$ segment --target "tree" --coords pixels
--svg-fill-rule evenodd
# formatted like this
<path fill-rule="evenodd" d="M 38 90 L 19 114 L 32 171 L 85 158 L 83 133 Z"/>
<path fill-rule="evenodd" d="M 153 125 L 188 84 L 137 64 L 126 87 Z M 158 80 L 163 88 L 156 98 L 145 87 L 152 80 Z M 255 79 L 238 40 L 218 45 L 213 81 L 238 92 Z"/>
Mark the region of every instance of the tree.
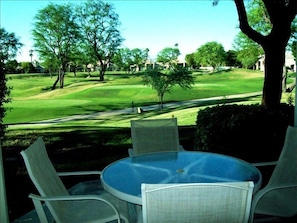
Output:
<path fill-rule="evenodd" d="M 239 26 L 242 32 L 255 42 L 261 45 L 265 53 L 264 78 L 262 101 L 262 105 L 271 108 L 277 108 L 280 104 L 282 92 L 283 67 L 285 62 L 285 54 L 287 45 L 292 32 L 291 25 L 297 13 L 297 0 L 279 0 L 275 1 L 269 0 L 262 0 L 264 6 L 267 12 L 267 16 L 262 16 L 263 19 L 268 19 L 272 26 L 268 33 L 269 34 L 263 34 L 250 26 L 244 2 L 244 0 L 234 0 L 237 9 L 239 20 Z M 214 4 L 217 4 L 218 0 L 214 0 Z"/>
<path fill-rule="evenodd" d="M 116 52 L 111 61 L 117 68 L 117 69 L 127 71 L 129 74 L 131 66 L 133 64 L 132 59 L 131 50 L 128 48 L 121 48 Z"/>
<path fill-rule="evenodd" d="M 104 81 L 104 75 L 108 65 L 122 43 L 123 39 L 120 34 L 119 28 L 120 24 L 118 17 L 114 10 L 112 5 L 99 0 L 95 1 L 89 0 L 81 6 L 77 6 L 77 16 L 81 34 L 83 35 L 85 44 L 90 50 L 91 54 L 90 57 L 95 57 L 98 61 L 100 65 L 99 70 L 99 77 L 100 81 Z"/>
<path fill-rule="evenodd" d="M 203 45 L 199 48 L 197 50 L 195 54 L 195 58 L 196 62 L 203 66 L 211 66 L 215 71 L 216 67 L 221 66 L 226 60 L 226 53 L 222 44 L 218 43 L 213 41 L 214 42 L 209 42 Z"/>
<path fill-rule="evenodd" d="M 149 49 L 144 49 L 144 50 L 137 48 L 135 48 L 131 50 L 128 48 L 122 48 L 117 51 L 117 53 L 113 56 L 112 61 L 112 63 L 117 66 L 118 69 L 127 71 L 128 73 L 132 70 L 133 71 L 139 71 L 141 68 L 145 63 L 148 57 L 148 55 Z"/>
<path fill-rule="evenodd" d="M 5 63 L 4 67 L 6 75 L 8 73 L 14 73 L 18 72 L 18 68 L 19 64 L 17 61 L 18 60 L 12 59 L 14 60 L 9 60 Z"/>
<path fill-rule="evenodd" d="M 47 56 L 49 57 L 45 58 L 44 59 L 41 64 L 45 68 L 46 72 L 48 72 L 51 78 L 53 77 L 53 74 L 58 73 L 60 65 L 59 65 L 60 63 L 56 57 Z"/>
<path fill-rule="evenodd" d="M 90 65 L 98 64 L 96 58 L 91 56 L 92 55 L 92 51 L 88 45 L 83 41 L 81 40 L 77 46 L 74 53 L 72 58 L 71 59 L 71 63 L 78 64 L 83 66 L 84 72 L 87 70 L 89 73 L 89 78 L 90 76 L 90 69 L 87 67 Z"/>
<path fill-rule="evenodd" d="M 192 54 L 188 54 L 185 56 L 185 60 L 189 67 L 190 66 L 192 69 L 196 69 L 194 68 L 198 67 L 198 65 L 195 59 L 195 53 L 190 53 Z"/>
<path fill-rule="evenodd" d="M 269 18 L 268 13 L 262 0 L 255 0 L 249 1 L 246 6 L 247 10 L 247 16 L 250 26 L 258 32 L 264 35 L 268 35 L 273 26 Z M 263 56 L 264 52 L 261 46 L 257 43 L 252 40 L 243 33 L 241 31 L 237 36 L 235 40 L 236 45 L 239 52 L 239 58 L 242 62 L 247 68 L 254 67 L 254 65 L 258 60 L 259 58 Z M 283 69 L 282 78 L 282 91 L 284 92 L 294 89 L 295 83 L 291 84 L 289 88 L 287 88 L 287 82 L 286 84 L 287 76 L 287 69 L 284 63 Z M 294 33 L 294 28 L 296 31 L 296 19 L 291 25 L 292 33 Z M 290 40 L 287 49 L 293 51 L 294 49 L 290 45 L 291 41 Z M 289 39 L 292 40 L 292 38 Z"/>
<path fill-rule="evenodd" d="M 126 72 L 129 74 L 131 70 L 131 65 L 133 65 L 132 57 L 132 53 L 130 49 L 126 47 L 127 48 L 122 48 L 117 51 L 117 52 L 113 57 L 111 62 L 120 70 L 128 71 Z"/>
<path fill-rule="evenodd" d="M 34 38 L 34 46 L 36 50 L 39 54 L 42 60 L 49 62 L 53 59 L 55 66 L 57 66 L 59 72 L 57 78 L 52 87 L 52 89 L 55 89 L 58 82 L 60 83 L 60 88 L 64 88 L 64 78 L 66 70 L 67 65 L 76 46 L 75 42 L 76 43 L 79 37 L 78 27 L 76 26 L 74 14 L 71 5 L 64 5 L 50 4 L 42 9 L 38 11 L 38 12 L 34 19 L 35 19 L 34 28 L 32 33 Z"/>
<path fill-rule="evenodd" d="M 135 70 L 139 71 L 143 65 L 144 65 L 148 58 L 148 55 L 149 49 L 147 48 L 143 50 L 138 48 L 135 48 L 131 50 L 132 59 L 132 63 L 133 63 L 132 65 L 137 69 Z"/>
<path fill-rule="evenodd" d="M 263 55 L 263 51 L 260 45 L 249 39 L 244 33 L 240 32 L 239 33 L 236 37 L 235 37 L 233 45 L 235 49 L 237 52 L 237 60 L 240 61 L 244 68 L 252 68 L 258 60 L 261 54 L 262 55 Z"/>
<path fill-rule="evenodd" d="M 144 84 L 150 86 L 157 91 L 158 96 L 161 110 L 163 109 L 163 106 L 164 96 L 166 92 L 170 93 L 173 86 L 178 85 L 185 89 L 187 89 L 191 88 L 191 85 L 194 84 L 194 79 L 190 72 L 185 68 L 179 66 L 175 64 L 173 64 L 172 66 L 171 64 L 169 71 L 161 71 L 161 70 L 157 68 L 151 69 L 145 72 L 143 78 L 143 80 Z"/>
<path fill-rule="evenodd" d="M 34 71 L 34 67 L 32 63 L 30 62 L 21 62 L 21 66 L 23 71 L 26 73 L 30 73 Z"/>
<path fill-rule="evenodd" d="M 226 52 L 226 66 L 235 67 L 242 67 L 242 63 L 241 63 L 239 59 L 238 61 L 238 52 L 233 50 L 230 50 Z"/>
<path fill-rule="evenodd" d="M 2 138 L 4 134 L 5 128 L 6 127 L 3 123 L 3 119 L 5 116 L 6 112 L 6 108 L 4 108 L 4 104 L 10 102 L 11 100 L 9 97 L 10 92 L 11 88 L 6 85 L 7 79 L 5 73 L 6 73 L 5 68 L 5 63 L 14 58 L 15 58 L 16 55 L 18 51 L 23 45 L 15 35 L 14 33 L 8 33 L 4 28 L 0 28 L 0 46 L 1 44 L 0 51 L 0 138 Z"/>
<path fill-rule="evenodd" d="M 31 50 L 33 49 L 29 50 L 29 55 L 31 59 L 31 63 L 33 63 L 32 59 L 33 55 L 33 50 Z"/>
<path fill-rule="evenodd" d="M 297 40 L 291 43 L 293 44 L 291 46 L 292 50 L 292 54 L 294 55 L 295 59 L 296 62 L 297 60 Z"/>
<path fill-rule="evenodd" d="M 157 56 L 157 62 L 162 63 L 164 67 L 165 66 L 168 65 L 169 67 L 173 65 L 173 64 L 177 64 L 178 60 L 178 56 L 181 54 L 180 51 L 177 47 L 178 47 L 178 43 L 177 45 L 176 43 L 174 48 L 170 47 L 167 47 L 160 51 Z"/>

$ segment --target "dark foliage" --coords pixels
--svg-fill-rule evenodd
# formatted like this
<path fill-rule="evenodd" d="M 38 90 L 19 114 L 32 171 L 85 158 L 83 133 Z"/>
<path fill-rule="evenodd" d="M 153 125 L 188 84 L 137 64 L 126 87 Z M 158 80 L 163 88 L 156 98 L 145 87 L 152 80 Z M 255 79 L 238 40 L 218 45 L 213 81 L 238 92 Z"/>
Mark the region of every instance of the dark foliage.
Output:
<path fill-rule="evenodd" d="M 283 145 L 285 133 L 288 125 L 293 125 L 294 119 L 294 107 L 288 105 L 282 104 L 278 110 L 270 110 L 260 105 L 224 105 L 207 108 L 198 112 L 197 121 L 197 126 L 195 138 L 195 150 L 207 151 L 220 153 L 237 157 L 250 162 L 257 162 L 269 160 L 277 160 L 278 157 Z"/>

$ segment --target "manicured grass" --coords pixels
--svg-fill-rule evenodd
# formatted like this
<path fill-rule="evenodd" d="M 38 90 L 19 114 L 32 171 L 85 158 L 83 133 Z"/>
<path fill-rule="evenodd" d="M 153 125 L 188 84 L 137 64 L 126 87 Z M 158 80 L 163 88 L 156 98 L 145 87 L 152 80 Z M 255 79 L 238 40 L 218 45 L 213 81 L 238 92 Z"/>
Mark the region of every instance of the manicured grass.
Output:
<path fill-rule="evenodd" d="M 143 85 L 140 75 L 112 74 L 106 74 L 104 83 L 99 82 L 97 77 L 93 77 L 87 78 L 85 73 L 78 73 L 76 77 L 70 72 L 65 78 L 65 88 L 52 90 L 50 89 L 56 77 L 50 78 L 47 74 L 31 75 L 22 74 L 14 75 L 9 75 L 8 85 L 14 87 L 11 92 L 12 102 L 6 105 L 12 111 L 8 111 L 4 121 L 5 124 L 11 124 L 31 122 L 80 114 L 87 114 L 95 112 L 127 108 L 131 106 L 132 100 L 136 107 L 154 104 L 158 103 L 156 91 L 150 87 Z M 185 90 L 176 85 L 171 92 L 165 94 L 165 102 L 180 101 L 218 96 L 227 96 L 227 95 L 261 91 L 263 79 L 263 73 L 258 71 L 254 71 L 238 69 L 212 74 L 192 73 L 195 77 L 195 84 L 191 89 Z"/>

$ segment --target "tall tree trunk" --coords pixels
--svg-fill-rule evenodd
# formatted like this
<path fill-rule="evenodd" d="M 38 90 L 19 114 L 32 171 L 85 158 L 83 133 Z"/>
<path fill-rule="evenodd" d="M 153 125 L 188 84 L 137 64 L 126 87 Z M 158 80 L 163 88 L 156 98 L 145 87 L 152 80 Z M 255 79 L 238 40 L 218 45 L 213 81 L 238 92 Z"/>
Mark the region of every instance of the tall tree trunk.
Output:
<path fill-rule="evenodd" d="M 160 110 L 163 110 L 163 106 L 164 102 L 163 104 L 164 100 L 164 95 L 162 92 L 159 97 L 160 99 L 159 98 L 160 102 Z"/>
<path fill-rule="evenodd" d="M 56 89 L 56 86 L 60 79 L 60 75 L 58 73 L 57 78 L 54 83 L 52 87 L 52 90 Z"/>
<path fill-rule="evenodd" d="M 295 17 L 297 12 L 297 1 L 282 1 L 262 0 L 269 14 L 270 19 L 273 26 L 271 32 L 265 36 L 255 30 L 249 25 L 244 4 L 244 0 L 234 0 L 237 8 L 241 31 L 254 41 L 261 45 L 263 47 L 265 54 L 265 63 L 264 67 L 265 76 L 263 88 L 262 104 L 267 107 L 275 108 L 280 105 L 282 90 L 282 71 L 285 59 L 285 49 L 291 34 L 291 23 Z"/>
<path fill-rule="evenodd" d="M 62 66 L 61 70 L 60 71 L 60 88 L 64 88 L 64 81 L 65 75 L 67 68 L 67 63 L 64 63 Z"/>
<path fill-rule="evenodd" d="M 274 108 L 279 106 L 280 104 L 282 93 L 282 80 L 283 68 L 285 60 L 285 47 L 277 46 L 275 45 L 271 47 L 266 47 L 264 48 L 265 54 L 265 60 L 264 71 L 265 75 L 263 88 L 262 103 L 264 106 Z"/>
<path fill-rule="evenodd" d="M 59 80 L 60 88 L 63 88 L 64 86 L 64 75 L 65 71 L 63 69 L 59 69 L 59 77 L 60 75 Z"/>
<path fill-rule="evenodd" d="M 99 81 L 102 81 L 103 83 L 104 79 L 104 75 L 106 71 L 106 64 L 102 63 L 101 64 L 100 68 L 99 71 L 100 69 L 99 76 Z"/>
<path fill-rule="evenodd" d="M 99 77 L 99 81 L 102 81 L 103 83 L 104 79 L 104 73 L 105 73 L 101 68 L 100 70 Z"/>
<path fill-rule="evenodd" d="M 65 78 L 64 72 L 62 72 L 60 78 L 60 88 L 64 88 L 64 76 Z"/>

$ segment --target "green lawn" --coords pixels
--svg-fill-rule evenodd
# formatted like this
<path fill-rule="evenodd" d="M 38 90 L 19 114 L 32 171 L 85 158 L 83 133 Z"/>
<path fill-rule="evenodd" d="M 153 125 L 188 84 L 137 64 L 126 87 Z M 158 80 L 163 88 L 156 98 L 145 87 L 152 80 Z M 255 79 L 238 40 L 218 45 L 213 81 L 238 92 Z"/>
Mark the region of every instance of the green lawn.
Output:
<path fill-rule="evenodd" d="M 63 89 L 58 88 L 54 90 L 51 89 L 56 77 L 51 77 L 47 74 L 15 74 L 9 75 L 8 85 L 13 87 L 11 93 L 12 103 L 4 105 L 8 108 L 7 116 L 3 119 L 5 124 L 12 124 L 25 123 L 51 119 L 80 114 L 88 114 L 102 111 L 122 109 L 131 107 L 132 100 L 136 107 L 140 107 L 154 104 L 158 104 L 158 98 L 155 90 L 148 86 L 143 85 L 140 74 L 128 75 L 124 73 L 108 73 L 106 74 L 104 83 L 98 81 L 98 75 L 94 73 L 92 77 L 88 78 L 86 73 L 78 73 L 76 77 L 72 73 L 68 73 L 65 78 L 65 85 Z M 166 93 L 164 98 L 165 102 L 174 102 L 220 96 L 226 97 L 229 95 L 253 92 L 261 92 L 263 84 L 263 72 L 243 69 L 232 69 L 234 70 L 212 74 L 199 72 L 193 73 L 195 83 L 190 90 L 185 90 L 178 86 L 175 86 L 170 93 Z M 152 115 L 165 116 L 175 116 L 179 118 L 179 123 L 185 125 L 194 124 L 197 113 L 197 107 L 191 107 L 175 109 Z M 133 118 L 137 118 L 136 115 L 119 120 L 114 117 L 108 122 L 98 119 L 92 121 L 96 124 L 112 126 L 114 124 L 127 126 L 127 120 Z M 258 97 L 246 103 L 260 103 L 260 97 Z M 88 121 L 78 123 L 82 125 L 87 125 Z M 287 97 L 286 93 L 283 97 Z"/>
<path fill-rule="evenodd" d="M 68 73 L 65 78 L 65 87 L 62 89 L 58 88 L 54 90 L 50 89 L 56 77 L 51 77 L 46 74 L 17 74 L 9 75 L 8 85 L 13 87 L 11 93 L 12 103 L 6 104 L 9 109 L 4 120 L 4 124 L 12 124 L 25 123 L 62 117 L 80 114 L 87 114 L 102 111 L 121 109 L 131 107 L 132 100 L 136 107 L 154 104 L 158 103 L 156 91 L 150 87 L 143 85 L 140 75 L 134 75 L 107 73 L 105 77 L 105 83 L 99 82 L 97 74 L 92 77 L 88 78 L 86 73 L 78 73 L 76 77 L 72 73 Z M 195 84 L 190 90 L 185 90 L 176 85 L 173 89 L 171 93 L 166 93 L 164 98 L 166 102 L 180 101 L 213 97 L 261 91 L 263 84 L 263 73 L 259 71 L 246 70 L 242 69 L 234 69 L 230 71 L 211 74 L 192 73 L 195 79 Z M 168 112 L 166 111 L 153 115 L 166 116 L 180 116 L 179 124 L 194 124 L 197 113 L 197 108 L 183 108 Z M 112 125 L 114 121 L 107 123 L 99 119 L 92 121 L 97 124 Z M 116 125 L 121 125 L 121 121 L 127 125 L 127 117 L 121 120 L 117 120 Z M 256 102 L 260 102 L 260 97 L 257 97 Z M 81 122 L 82 126 L 88 122 Z"/>

